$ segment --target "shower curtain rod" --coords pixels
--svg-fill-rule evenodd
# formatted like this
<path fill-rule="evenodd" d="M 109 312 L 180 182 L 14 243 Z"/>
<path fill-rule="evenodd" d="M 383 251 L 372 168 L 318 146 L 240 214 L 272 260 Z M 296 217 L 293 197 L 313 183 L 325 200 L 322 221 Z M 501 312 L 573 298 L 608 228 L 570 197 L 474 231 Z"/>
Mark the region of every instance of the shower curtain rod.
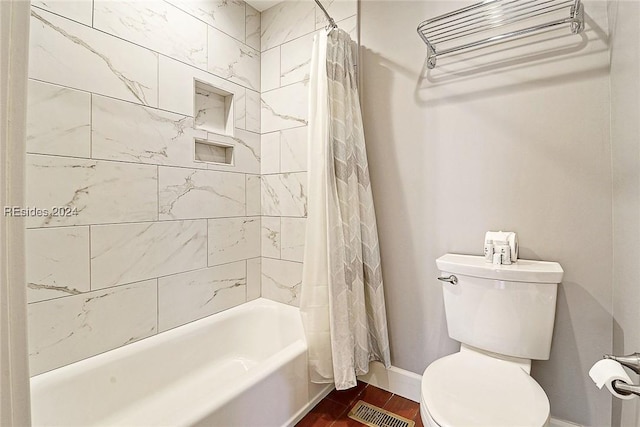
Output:
<path fill-rule="evenodd" d="M 329 22 L 329 27 L 333 28 L 337 28 L 337 25 L 334 20 L 328 13 L 319 0 L 314 0 L 323 12 Z"/>

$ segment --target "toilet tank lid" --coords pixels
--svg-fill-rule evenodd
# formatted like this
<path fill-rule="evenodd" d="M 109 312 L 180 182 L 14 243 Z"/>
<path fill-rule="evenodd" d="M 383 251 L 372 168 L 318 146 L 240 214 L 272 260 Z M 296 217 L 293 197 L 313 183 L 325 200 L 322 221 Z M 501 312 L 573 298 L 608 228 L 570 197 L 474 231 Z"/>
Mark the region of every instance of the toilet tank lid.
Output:
<path fill-rule="evenodd" d="M 543 283 L 552 283 L 556 284 L 561 282 L 564 272 L 561 266 L 556 262 L 539 261 L 518 259 L 517 262 L 510 265 L 496 265 L 486 262 L 483 256 L 452 254 L 446 254 L 435 260 L 440 271 L 453 274 L 497 280 L 520 282 Z"/>

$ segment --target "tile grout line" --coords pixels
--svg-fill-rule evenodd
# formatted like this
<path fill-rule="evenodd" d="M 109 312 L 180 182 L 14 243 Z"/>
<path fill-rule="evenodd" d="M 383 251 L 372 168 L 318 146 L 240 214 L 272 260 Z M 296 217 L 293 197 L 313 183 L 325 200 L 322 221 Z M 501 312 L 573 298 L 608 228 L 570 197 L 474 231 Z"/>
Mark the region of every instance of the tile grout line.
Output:
<path fill-rule="evenodd" d="M 282 256 L 283 238 L 283 217 L 281 216 L 277 218 L 279 218 L 279 243 L 278 247 L 279 251 L 279 259 L 282 260 Z"/>
<path fill-rule="evenodd" d="M 210 63 L 211 55 L 209 55 L 209 38 L 211 34 L 211 32 L 209 27 L 207 24 L 205 40 L 206 50 L 206 69 L 208 73 L 210 69 Z M 195 102 L 195 92 L 194 94 L 194 104 Z M 194 114 L 195 116 L 195 112 L 194 110 Z"/>
<path fill-rule="evenodd" d="M 160 107 L 160 58 L 159 54 L 156 54 L 156 63 L 157 67 L 156 78 L 156 100 L 158 108 Z M 195 117 L 194 119 L 194 128 L 195 126 Z"/>
<path fill-rule="evenodd" d="M 218 169 L 210 169 L 199 167 L 195 167 L 176 165 L 168 165 L 153 163 L 143 163 L 126 160 L 86 157 L 72 156 L 64 154 L 55 154 L 45 153 L 27 152 L 27 156 L 39 156 L 75 160 L 84 160 L 100 162 L 105 162 L 132 165 L 137 165 L 143 167 L 152 167 L 154 166 L 166 168 L 185 169 L 195 171 L 205 171 L 215 173 L 224 173 L 244 175 L 248 174 L 253 175 L 259 175 L 259 173 L 248 171 L 237 171 Z M 301 173 L 299 172 L 291 172 L 294 173 Z"/>
<path fill-rule="evenodd" d="M 245 260 L 245 296 L 244 301 L 247 302 L 248 302 L 249 292 L 248 290 L 249 286 L 248 267 L 248 260 Z"/>
<path fill-rule="evenodd" d="M 278 89 L 282 87 L 282 44 L 277 46 L 278 48 Z M 265 93 L 267 92 L 269 91 L 265 91 Z M 273 90 L 277 88 L 272 89 Z"/>
<path fill-rule="evenodd" d="M 310 82 L 310 78 L 307 78 L 302 80 L 289 83 L 280 86 L 260 93 L 262 95 L 274 92 L 281 89 L 291 87 L 297 85 L 304 84 L 302 85 L 307 86 Z M 296 126 L 299 127 L 303 127 L 301 126 Z"/>
<path fill-rule="evenodd" d="M 89 266 L 89 291 L 92 291 L 92 260 L 92 249 L 91 226 L 88 226 L 88 250 L 89 260 L 88 258 Z"/>
<path fill-rule="evenodd" d="M 244 11 L 243 16 L 243 30 L 244 28 L 243 35 L 243 39 L 242 43 L 246 45 L 247 39 L 247 5 L 246 1 L 243 1 L 243 7 Z M 261 56 L 261 52 L 259 52 L 260 54 Z"/>
<path fill-rule="evenodd" d="M 48 227 L 26 227 L 25 230 L 61 229 L 63 228 L 80 227 L 86 227 L 91 226 L 95 227 L 106 226 L 133 225 L 137 225 L 157 223 L 186 222 L 191 222 L 207 220 L 237 219 L 242 218 L 259 218 L 261 215 L 240 215 L 238 216 L 210 217 L 187 218 L 183 219 L 167 219 L 153 220 L 131 221 L 104 223 L 71 224 L 65 225 L 59 225 Z M 289 217 L 292 218 L 306 218 L 304 217 Z"/>
<path fill-rule="evenodd" d="M 89 98 L 90 102 L 89 109 L 90 107 L 89 114 L 89 122 L 90 120 L 89 127 L 89 141 L 90 147 L 89 154 L 89 158 L 93 159 L 93 145 L 94 123 L 94 95 L 93 93 L 89 93 Z"/>
<path fill-rule="evenodd" d="M 126 99 L 111 95 L 106 95 L 102 93 L 92 92 L 90 90 L 82 89 L 64 84 L 52 82 L 48 80 L 44 80 L 33 77 L 29 77 L 29 80 L 36 82 L 59 87 L 82 93 L 85 93 L 109 99 L 114 101 L 125 102 L 132 105 L 144 108 L 148 108 L 152 110 L 156 110 L 176 115 L 193 119 L 193 115 L 179 111 L 163 108 Z M 241 89 L 247 89 L 245 87 L 226 79 L 217 76 L 206 71 L 202 71 L 204 72 L 212 76 L 225 81 L 225 83 L 236 85 Z M 260 135 L 260 132 L 240 128 L 236 126 L 236 129 L 256 135 Z M 235 95 L 236 93 L 229 89 L 223 89 Z M 207 132 L 206 130 L 198 129 L 193 129 L 197 131 Z M 210 85 L 217 86 L 214 83 L 204 82 Z M 198 69 L 199 72 L 203 70 Z M 295 127 L 301 127 L 305 125 Z"/>
<path fill-rule="evenodd" d="M 78 294 L 70 295 L 62 295 L 27 303 L 28 305 L 37 304 L 49 301 L 57 300 L 83 295 L 87 295 L 90 293 L 112 289 L 123 287 L 153 280 L 157 280 L 190 273 L 207 270 L 207 269 L 225 266 L 245 261 L 258 259 L 261 257 L 251 257 L 253 258 L 240 259 L 210 266 L 206 266 L 188 270 L 142 279 L 137 279 L 131 282 L 128 282 L 96 289 L 90 289 L 90 291 L 82 292 Z"/>
<path fill-rule="evenodd" d="M 156 189 L 157 187 L 156 196 L 156 205 L 157 209 L 156 213 L 157 215 L 155 223 L 160 221 L 160 196 L 159 175 L 159 166 L 156 166 Z"/>
<path fill-rule="evenodd" d="M 160 334 L 159 327 L 159 318 L 160 314 L 159 305 L 159 279 L 157 278 L 155 279 L 156 283 L 156 330 L 155 332 L 156 336 L 159 332 Z"/>

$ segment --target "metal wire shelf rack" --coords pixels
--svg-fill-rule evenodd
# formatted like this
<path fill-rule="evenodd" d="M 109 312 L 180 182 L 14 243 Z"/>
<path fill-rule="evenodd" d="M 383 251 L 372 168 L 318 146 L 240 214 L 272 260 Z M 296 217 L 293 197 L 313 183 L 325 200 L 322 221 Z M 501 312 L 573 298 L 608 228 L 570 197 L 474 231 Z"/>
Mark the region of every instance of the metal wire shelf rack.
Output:
<path fill-rule="evenodd" d="M 437 58 L 457 52 L 494 45 L 527 35 L 546 31 L 567 24 L 574 35 L 584 31 L 584 7 L 580 0 L 487 0 L 421 22 L 416 30 L 427 46 L 427 66 L 431 69 L 436 67 Z"/>

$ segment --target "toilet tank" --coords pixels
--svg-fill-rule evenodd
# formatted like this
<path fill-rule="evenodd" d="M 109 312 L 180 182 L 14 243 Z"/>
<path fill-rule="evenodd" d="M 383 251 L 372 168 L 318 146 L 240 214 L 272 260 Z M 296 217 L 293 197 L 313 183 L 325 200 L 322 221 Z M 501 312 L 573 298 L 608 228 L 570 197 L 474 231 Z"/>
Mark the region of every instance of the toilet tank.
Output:
<path fill-rule="evenodd" d="M 442 281 L 445 310 L 449 336 L 460 342 L 486 351 L 519 358 L 545 360 L 549 359 L 555 316 L 558 283 L 562 281 L 563 271 L 559 263 L 524 260 L 519 260 L 511 265 L 494 265 L 486 262 L 483 256 L 446 254 L 435 261 L 443 277 L 456 276 L 457 284 Z"/>

